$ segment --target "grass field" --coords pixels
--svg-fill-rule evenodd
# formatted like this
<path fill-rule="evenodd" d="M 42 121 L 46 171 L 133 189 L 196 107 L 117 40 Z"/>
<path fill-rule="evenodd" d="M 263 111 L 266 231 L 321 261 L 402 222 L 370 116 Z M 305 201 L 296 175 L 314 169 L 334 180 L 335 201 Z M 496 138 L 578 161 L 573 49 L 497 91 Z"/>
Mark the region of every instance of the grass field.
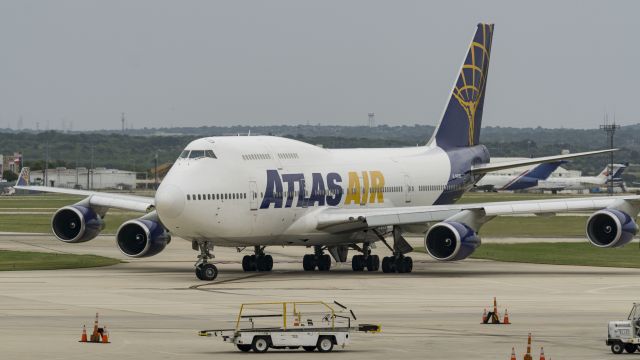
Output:
<path fill-rule="evenodd" d="M 472 254 L 471 258 L 508 262 L 565 265 L 611 267 L 640 268 L 640 249 L 637 244 L 633 243 L 622 248 L 608 249 L 603 249 L 593 246 L 585 241 L 584 243 L 534 243 L 512 244 L 483 244 Z M 415 251 L 425 253 L 425 248 L 415 248 Z"/>
<path fill-rule="evenodd" d="M 27 270 L 43 270 L 62 269 L 81 268 L 107 266 L 120 263 L 119 260 L 110 258 L 92 255 L 57 254 L 51 253 L 11 251 L 0 250 L 0 271 Z"/>

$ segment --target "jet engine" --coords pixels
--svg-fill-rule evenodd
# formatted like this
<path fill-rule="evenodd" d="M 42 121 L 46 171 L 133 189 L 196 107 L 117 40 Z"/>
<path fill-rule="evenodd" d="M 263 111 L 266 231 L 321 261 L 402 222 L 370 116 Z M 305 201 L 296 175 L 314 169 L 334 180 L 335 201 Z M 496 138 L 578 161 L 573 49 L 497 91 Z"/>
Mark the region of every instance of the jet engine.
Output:
<path fill-rule="evenodd" d="M 450 221 L 445 221 L 433 225 L 426 234 L 425 239 L 425 248 L 429 255 L 438 260 L 443 261 L 453 261 L 462 260 L 470 256 L 481 243 L 480 239 L 474 230 L 462 223 Z"/>
<path fill-rule="evenodd" d="M 587 236 L 591 244 L 598 247 L 605 248 L 614 248 L 623 246 L 631 241 L 638 231 L 638 227 L 633 218 L 628 214 L 622 211 L 615 209 L 604 209 L 596 212 L 590 216 L 587 222 L 586 229 Z"/>
<path fill-rule="evenodd" d="M 118 230 L 116 235 L 117 245 L 122 253 L 130 257 L 139 258 L 152 256 L 161 252 L 171 240 L 171 236 L 165 229 L 162 224 L 157 221 L 143 218 L 130 220 L 122 224 Z"/>
<path fill-rule="evenodd" d="M 104 228 L 104 222 L 100 216 L 91 208 L 79 205 L 72 205 L 63 207 L 56 211 L 52 218 L 52 229 L 55 236 L 61 241 L 69 243 L 77 243 L 89 241 L 97 236 Z"/>

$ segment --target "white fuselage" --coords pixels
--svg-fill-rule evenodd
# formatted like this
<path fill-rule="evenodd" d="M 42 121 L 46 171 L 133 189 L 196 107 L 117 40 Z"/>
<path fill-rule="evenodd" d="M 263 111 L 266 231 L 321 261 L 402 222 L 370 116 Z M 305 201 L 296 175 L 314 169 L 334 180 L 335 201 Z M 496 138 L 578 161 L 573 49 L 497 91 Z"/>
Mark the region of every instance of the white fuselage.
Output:
<path fill-rule="evenodd" d="M 156 206 L 161 222 L 172 233 L 187 240 L 211 240 L 218 246 L 283 245 L 303 245 L 352 243 L 356 233 L 330 234 L 316 229 L 317 219 L 313 214 L 327 207 L 349 208 L 406 206 L 413 205 L 432 205 L 442 194 L 451 172 L 450 159 L 440 147 L 421 147 L 386 149 L 348 149 L 332 150 L 285 138 L 262 136 L 244 137 L 217 137 L 195 140 L 186 147 L 185 151 L 212 150 L 215 157 L 179 158 L 166 176 L 156 194 Z M 272 197 L 268 196 L 269 190 L 275 190 Z"/>

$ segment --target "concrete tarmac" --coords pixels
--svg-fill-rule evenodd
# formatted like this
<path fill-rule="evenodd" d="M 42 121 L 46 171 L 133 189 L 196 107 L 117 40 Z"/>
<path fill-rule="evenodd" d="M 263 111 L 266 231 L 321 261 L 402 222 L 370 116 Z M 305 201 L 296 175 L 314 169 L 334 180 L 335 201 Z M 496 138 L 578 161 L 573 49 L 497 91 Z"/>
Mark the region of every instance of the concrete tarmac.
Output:
<path fill-rule="evenodd" d="M 526 348 L 527 332 L 533 332 L 534 359 L 538 359 L 540 346 L 544 346 L 547 359 L 617 359 L 604 344 L 608 320 L 625 319 L 633 301 L 640 301 L 640 270 L 506 263 L 478 260 L 467 260 L 455 263 L 437 263 L 424 254 L 413 254 L 414 272 L 410 274 L 353 273 L 349 263 L 333 267 L 329 273 L 302 272 L 302 255 L 309 250 L 301 248 L 268 248 L 276 263 L 272 273 L 243 273 L 240 264 L 242 256 L 234 249 L 216 248 L 216 263 L 220 271 L 219 279 L 210 283 L 196 280 L 192 270 L 196 255 L 188 242 L 176 239 L 158 256 L 145 259 L 129 259 L 119 253 L 111 236 L 102 236 L 84 244 L 64 244 L 48 236 L 0 235 L 0 249 L 96 254 L 126 259 L 127 263 L 101 268 L 67 270 L 0 272 L 0 358 L 5 359 L 228 359 L 248 356 L 218 338 L 197 337 L 197 330 L 232 326 L 241 302 L 297 300 L 336 300 L 351 307 L 358 317 L 358 322 L 383 324 L 383 332 L 379 334 L 353 334 L 353 344 L 329 354 L 271 350 L 259 358 L 280 359 L 321 358 L 344 359 L 509 359 L 512 346 L 516 347 L 517 358 L 521 358 Z M 91 330 L 96 311 L 111 333 L 111 345 L 78 343 L 83 323 Z M 480 325 L 483 308 L 490 309 L 493 296 L 498 296 L 500 312 L 507 306 L 513 324 L 506 326 Z M 382 256 L 389 252 L 380 246 L 374 251 Z"/>

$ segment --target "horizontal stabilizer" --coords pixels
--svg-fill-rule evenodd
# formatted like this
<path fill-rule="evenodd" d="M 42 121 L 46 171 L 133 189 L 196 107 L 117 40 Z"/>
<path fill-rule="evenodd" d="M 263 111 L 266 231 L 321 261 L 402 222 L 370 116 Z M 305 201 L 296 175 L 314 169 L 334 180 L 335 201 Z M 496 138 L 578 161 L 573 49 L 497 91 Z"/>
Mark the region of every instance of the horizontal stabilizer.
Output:
<path fill-rule="evenodd" d="M 607 149 L 605 150 L 601 150 L 577 153 L 534 158 L 500 162 L 496 163 L 489 163 L 476 165 L 472 167 L 471 172 L 478 174 L 501 170 L 536 164 L 542 163 L 553 162 L 561 160 L 607 153 L 619 150 L 617 149 Z"/>

